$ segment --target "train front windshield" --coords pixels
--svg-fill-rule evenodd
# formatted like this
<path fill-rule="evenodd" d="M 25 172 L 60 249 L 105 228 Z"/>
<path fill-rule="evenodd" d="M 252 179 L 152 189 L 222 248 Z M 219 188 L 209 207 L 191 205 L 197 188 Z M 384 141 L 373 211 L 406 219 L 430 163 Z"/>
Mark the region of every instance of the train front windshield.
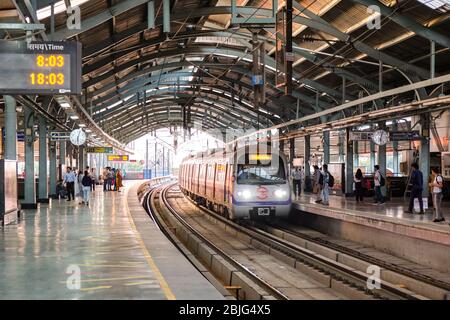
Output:
<path fill-rule="evenodd" d="M 277 161 L 255 161 L 255 163 L 249 162 L 247 157 L 245 164 L 238 164 L 237 180 L 237 184 L 259 185 L 282 184 L 286 183 L 286 175 L 282 159 L 278 157 Z"/>

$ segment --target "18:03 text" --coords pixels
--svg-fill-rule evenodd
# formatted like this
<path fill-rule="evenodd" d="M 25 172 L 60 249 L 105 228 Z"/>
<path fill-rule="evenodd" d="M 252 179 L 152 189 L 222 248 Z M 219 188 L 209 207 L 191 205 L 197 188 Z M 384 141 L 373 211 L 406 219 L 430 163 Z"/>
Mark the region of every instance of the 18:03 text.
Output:
<path fill-rule="evenodd" d="M 64 74 L 60 73 L 51 73 L 47 74 L 41 73 L 34 73 L 34 72 L 30 74 L 30 81 L 32 85 L 63 85 L 65 81 L 64 76 Z"/>

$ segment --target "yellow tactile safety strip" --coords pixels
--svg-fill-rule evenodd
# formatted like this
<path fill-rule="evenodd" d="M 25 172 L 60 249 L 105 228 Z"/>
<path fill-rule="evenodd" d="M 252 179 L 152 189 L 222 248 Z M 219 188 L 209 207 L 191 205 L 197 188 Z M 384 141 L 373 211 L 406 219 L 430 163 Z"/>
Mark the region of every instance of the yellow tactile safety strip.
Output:
<path fill-rule="evenodd" d="M 128 202 L 127 198 L 128 194 L 128 188 L 124 192 L 125 209 L 128 215 L 131 227 L 136 235 L 137 239 L 145 257 L 147 262 L 152 270 L 162 289 L 165 295 L 168 300 L 176 300 L 175 296 L 171 290 L 168 284 L 162 275 L 151 256 L 148 251 L 136 227 L 130 211 L 128 206 Z"/>

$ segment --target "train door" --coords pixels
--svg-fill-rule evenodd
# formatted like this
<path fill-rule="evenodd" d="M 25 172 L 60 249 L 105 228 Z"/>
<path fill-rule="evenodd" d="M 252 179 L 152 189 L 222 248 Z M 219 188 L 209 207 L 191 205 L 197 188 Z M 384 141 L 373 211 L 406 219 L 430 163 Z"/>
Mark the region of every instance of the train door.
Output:
<path fill-rule="evenodd" d="M 214 165 L 213 163 L 211 167 L 213 171 L 212 176 L 212 199 L 215 199 L 216 197 L 216 191 L 217 193 L 216 185 L 216 181 L 218 173 L 217 174 L 218 165 L 215 163 Z"/>

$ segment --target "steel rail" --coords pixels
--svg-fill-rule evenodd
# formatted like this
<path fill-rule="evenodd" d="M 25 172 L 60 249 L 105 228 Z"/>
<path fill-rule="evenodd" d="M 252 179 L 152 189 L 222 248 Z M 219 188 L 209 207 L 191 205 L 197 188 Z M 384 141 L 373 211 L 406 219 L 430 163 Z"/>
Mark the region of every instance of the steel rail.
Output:
<path fill-rule="evenodd" d="M 183 226 L 200 239 L 207 245 L 216 252 L 223 258 L 243 273 L 268 293 L 281 300 L 289 300 L 289 298 L 284 294 L 276 288 L 253 272 L 247 267 L 239 262 L 204 236 L 194 228 L 172 207 L 167 198 L 167 194 L 168 190 L 173 188 L 178 183 L 176 182 L 164 188 L 160 193 L 163 202 L 166 207 L 170 212 Z"/>

